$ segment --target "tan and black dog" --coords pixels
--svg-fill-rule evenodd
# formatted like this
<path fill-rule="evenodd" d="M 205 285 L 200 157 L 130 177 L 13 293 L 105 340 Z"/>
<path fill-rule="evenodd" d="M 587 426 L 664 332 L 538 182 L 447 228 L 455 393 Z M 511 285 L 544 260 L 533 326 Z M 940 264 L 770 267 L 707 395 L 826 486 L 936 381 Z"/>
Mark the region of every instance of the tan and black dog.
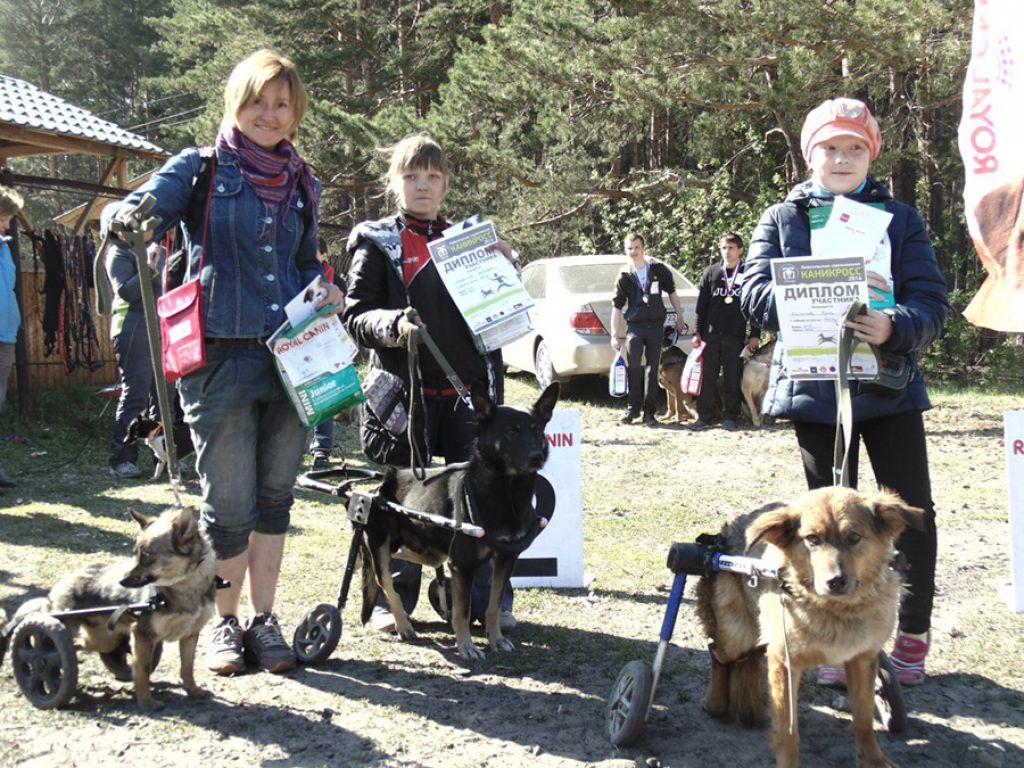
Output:
<path fill-rule="evenodd" d="M 745 575 L 720 571 L 697 582 L 698 614 L 712 642 L 711 680 L 702 706 L 710 715 L 733 718 L 745 725 L 759 725 L 764 716 L 764 683 L 763 658 L 766 652 L 774 754 L 779 768 L 799 767 L 799 730 L 794 718 L 801 674 L 818 665 L 845 665 L 859 765 L 863 768 L 880 768 L 890 765 L 879 748 L 873 729 L 875 679 L 878 673 L 878 652 L 893 632 L 902 586 L 900 574 L 892 567 L 895 540 L 906 526 L 922 528 L 922 510 L 906 505 L 897 495 L 887 492 L 864 494 L 838 486 L 812 490 L 789 505 L 774 504 L 737 518 L 723 528 L 721 538 L 728 553 L 762 557 L 766 565 L 779 568 L 779 580 L 761 578 L 753 588 Z"/>
<path fill-rule="evenodd" d="M 776 343 L 776 339 L 772 338 L 754 352 L 750 351 L 749 347 L 745 346 L 741 354 L 744 359 L 744 363 L 741 380 L 741 391 L 750 413 L 752 422 L 756 428 L 762 428 L 765 418 L 762 413 L 763 402 L 769 383 L 770 367 Z"/>
<path fill-rule="evenodd" d="M 129 649 L 132 655 L 131 677 L 139 706 L 145 709 L 161 706 L 152 698 L 150 682 L 151 663 L 163 641 L 179 641 L 181 681 L 190 697 L 205 696 L 206 692 L 195 683 L 194 660 L 199 633 L 213 614 L 216 558 L 211 544 L 200 528 L 193 508 L 171 508 L 155 518 L 130 510 L 132 516 L 141 526 L 132 557 L 112 564 L 92 563 L 64 577 L 52 588 L 47 597 L 30 600 L 21 606 L 12 620 L 16 621 L 33 612 L 59 612 L 145 602 L 159 594 L 167 604 L 153 612 L 136 615 L 124 612 L 110 629 L 107 616 L 63 620 L 78 648 L 99 653 L 105 664 L 120 678 Z"/>
<path fill-rule="evenodd" d="M 683 370 L 688 356 L 679 348 L 673 344 L 662 348 L 658 372 L 658 381 L 661 388 L 665 390 L 667 398 L 667 406 L 666 421 L 680 423 L 697 417 L 696 406 L 696 398 L 683 393 L 681 383 Z"/>
<path fill-rule="evenodd" d="M 548 386 L 531 409 L 495 405 L 485 394 L 472 393 L 477 435 L 476 446 L 471 461 L 427 470 L 423 480 L 410 469 L 387 468 L 379 493 L 380 498 L 415 510 L 475 524 L 485 530 L 484 538 L 477 538 L 401 514 L 385 506 L 375 507 L 366 527 L 364 541 L 362 623 L 368 622 L 380 590 L 384 592 L 399 635 L 405 641 L 417 637 L 391 579 L 392 556 L 436 568 L 448 561 L 452 579 L 452 622 L 459 655 L 467 659 L 483 658 L 483 651 L 475 646 L 470 635 L 470 591 L 474 572 L 491 558 L 495 562 L 485 624 L 491 650 L 510 651 L 514 647 L 502 634 L 499 621 L 501 597 L 518 557 L 534 539 L 544 523 L 533 507 L 535 480 L 550 451 L 544 429 L 550 419 L 559 395 L 559 383 Z"/>

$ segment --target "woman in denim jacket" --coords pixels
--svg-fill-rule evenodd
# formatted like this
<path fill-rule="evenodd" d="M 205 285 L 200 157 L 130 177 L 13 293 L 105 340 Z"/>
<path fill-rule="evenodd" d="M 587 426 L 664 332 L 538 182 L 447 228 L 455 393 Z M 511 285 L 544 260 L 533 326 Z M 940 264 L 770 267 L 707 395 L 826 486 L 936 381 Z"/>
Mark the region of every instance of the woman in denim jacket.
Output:
<path fill-rule="evenodd" d="M 812 171 L 812 178 L 791 190 L 785 201 L 766 209 L 751 239 L 740 308 L 752 323 L 775 332 L 780 329 L 771 262 L 776 259 L 811 255 L 811 213 L 832 206 L 837 195 L 884 209 L 893 216 L 875 255 L 888 267 L 889 277 L 869 268 L 867 279 L 872 308 L 849 325 L 856 339 L 910 358 L 912 372 L 906 388 L 886 395 L 851 383 L 853 424 L 848 462 L 849 474 L 856 486 L 858 447 L 863 439 L 877 484 L 897 492 L 907 503 L 925 510 L 923 531 L 907 529 L 896 543 L 909 562 L 908 589 L 901 602 L 897 637 L 890 657 L 902 685 L 917 685 L 925 679 L 925 659 L 929 650 L 937 539 L 922 412 L 931 407 L 916 356 L 940 336 L 949 307 L 945 282 L 920 215 L 913 207 L 893 200 L 887 188 L 867 174 L 883 143 L 879 127 L 865 104 L 850 98 L 825 101 L 806 116 L 801 135 L 801 150 Z M 773 358 L 769 387 L 763 407 L 765 413 L 792 421 L 810 489 L 833 484 L 833 454 L 837 408 L 834 381 L 792 379 L 786 364 L 786 339 L 781 337 Z M 841 668 L 821 667 L 817 680 L 823 684 L 843 684 L 846 676 Z"/>
<path fill-rule="evenodd" d="M 205 244 L 201 274 L 207 366 L 181 379 L 178 386 L 186 420 L 192 432 L 202 490 L 201 520 L 217 551 L 217 574 L 231 583 L 216 593 L 217 620 L 208 654 L 208 667 L 219 674 L 234 674 L 244 669 L 243 646 L 266 670 L 280 673 L 296 663 L 272 610 L 293 498 L 292 488 L 309 438 L 279 381 L 265 340 L 285 321 L 285 305 L 322 271 L 316 256 L 319 183 L 291 143 L 308 104 L 305 88 L 292 61 L 265 49 L 237 64 L 225 89 L 225 111 L 216 142 L 216 159 L 210 192 L 208 225 L 205 210 L 190 235 L 193 275 Z M 198 149 L 189 149 L 170 159 L 151 180 L 119 205 L 127 212 L 148 192 L 157 199 L 151 214 L 162 219 L 156 237 L 184 219 L 203 160 Z M 248 572 L 252 615 L 243 629 L 239 622 L 241 587 Z M 341 303 L 340 291 L 333 285 L 319 306 Z"/>

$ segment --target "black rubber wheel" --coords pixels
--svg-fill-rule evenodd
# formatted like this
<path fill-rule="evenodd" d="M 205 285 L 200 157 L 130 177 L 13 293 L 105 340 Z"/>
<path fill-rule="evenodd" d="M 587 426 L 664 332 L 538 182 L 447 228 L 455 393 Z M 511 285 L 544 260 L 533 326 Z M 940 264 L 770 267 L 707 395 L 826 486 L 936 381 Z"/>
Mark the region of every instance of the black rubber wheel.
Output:
<path fill-rule="evenodd" d="M 451 585 L 448 579 L 445 580 L 445 607 L 442 609 L 440 597 L 441 591 L 440 583 L 436 577 L 430 583 L 428 587 L 428 597 L 430 604 L 435 611 L 446 623 L 450 623 L 451 619 L 452 599 Z"/>
<path fill-rule="evenodd" d="M 13 633 L 11 641 L 11 653 L 14 675 L 23 693 L 35 707 L 42 709 L 58 708 L 68 703 L 75 693 L 78 676 L 78 665 L 74 647 L 68 630 L 57 618 L 44 614 L 32 614 L 21 620 Z"/>
<path fill-rule="evenodd" d="M 317 664 L 329 658 L 338 645 L 342 632 L 342 619 L 339 609 L 332 605 L 323 603 L 318 605 L 306 614 L 296 628 L 293 637 L 293 648 L 299 662 L 306 664 Z"/>
<path fill-rule="evenodd" d="M 619 674 L 608 700 L 606 709 L 608 732 L 612 744 L 618 747 L 624 747 L 635 743 L 642 733 L 650 702 L 653 684 L 653 673 L 650 665 L 637 660 L 628 663 Z"/>
<path fill-rule="evenodd" d="M 892 734 L 898 734 L 904 731 L 907 723 L 907 712 L 901 685 L 888 657 L 884 652 L 879 652 L 879 668 L 875 691 L 875 711 L 884 727 Z"/>
<path fill-rule="evenodd" d="M 537 345 L 535 352 L 535 378 L 538 385 L 539 389 L 544 390 L 552 383 L 560 380 L 554 368 L 551 359 L 550 352 L 546 343 L 541 339 Z"/>
<path fill-rule="evenodd" d="M 115 651 L 98 654 L 102 663 L 111 673 L 116 680 L 123 682 L 131 682 L 133 678 L 132 669 L 132 654 L 130 641 L 128 636 L 124 636 L 120 647 Z M 155 643 L 149 668 L 150 675 L 155 670 L 161 658 L 163 643 Z"/>

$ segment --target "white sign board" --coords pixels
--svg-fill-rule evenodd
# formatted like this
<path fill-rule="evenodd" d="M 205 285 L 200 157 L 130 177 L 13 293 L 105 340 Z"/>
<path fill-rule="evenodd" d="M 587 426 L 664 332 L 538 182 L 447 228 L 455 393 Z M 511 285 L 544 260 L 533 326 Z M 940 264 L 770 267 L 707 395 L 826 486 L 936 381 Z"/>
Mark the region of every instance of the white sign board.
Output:
<path fill-rule="evenodd" d="M 520 557 L 513 572 L 512 583 L 514 587 L 584 587 L 581 453 L 581 419 L 579 410 L 555 410 L 545 430 L 549 448 L 548 459 L 537 480 L 534 501 L 538 514 L 549 519 L 549 523 L 532 544 Z"/>
<path fill-rule="evenodd" d="M 1024 613 L 1024 411 L 1006 411 L 1004 415 L 1004 429 L 1009 498 L 1011 582 L 1007 600 L 1012 610 L 1018 613 Z"/>

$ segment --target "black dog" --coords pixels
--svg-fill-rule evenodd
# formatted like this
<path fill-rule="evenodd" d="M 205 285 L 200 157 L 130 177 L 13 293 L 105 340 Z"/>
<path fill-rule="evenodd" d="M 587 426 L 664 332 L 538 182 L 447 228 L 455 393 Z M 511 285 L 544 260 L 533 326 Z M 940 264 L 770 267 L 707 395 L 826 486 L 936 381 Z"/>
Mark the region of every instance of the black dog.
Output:
<path fill-rule="evenodd" d="M 460 656 L 467 659 L 481 659 L 484 652 L 474 645 L 470 634 L 470 589 L 475 570 L 493 558 L 495 566 L 485 621 L 490 648 L 505 651 L 512 650 L 512 644 L 502 636 L 499 619 L 501 598 L 518 557 L 536 537 L 545 522 L 536 514 L 532 503 L 536 476 L 549 456 L 544 428 L 551 416 L 560 392 L 556 381 L 543 392 L 531 410 L 496 405 L 485 395 L 472 394 L 478 438 L 471 461 L 428 470 L 422 481 L 410 469 L 387 468 L 379 493 L 381 498 L 409 508 L 478 525 L 486 532 L 480 539 L 406 516 L 381 504 L 370 516 L 364 538 L 362 623 L 368 622 L 380 590 L 384 591 L 400 637 L 409 641 L 417 636 L 391 581 L 391 557 L 395 557 L 437 568 L 448 561 L 452 584 L 452 623 Z"/>
<path fill-rule="evenodd" d="M 142 440 L 153 452 L 155 460 L 154 473 L 151 480 L 159 480 L 167 466 L 167 458 L 164 433 L 162 422 L 150 419 L 141 414 L 129 423 L 124 441 L 127 445 Z M 172 432 L 178 460 L 186 457 L 195 451 L 188 425 L 178 421 L 174 426 Z"/>

